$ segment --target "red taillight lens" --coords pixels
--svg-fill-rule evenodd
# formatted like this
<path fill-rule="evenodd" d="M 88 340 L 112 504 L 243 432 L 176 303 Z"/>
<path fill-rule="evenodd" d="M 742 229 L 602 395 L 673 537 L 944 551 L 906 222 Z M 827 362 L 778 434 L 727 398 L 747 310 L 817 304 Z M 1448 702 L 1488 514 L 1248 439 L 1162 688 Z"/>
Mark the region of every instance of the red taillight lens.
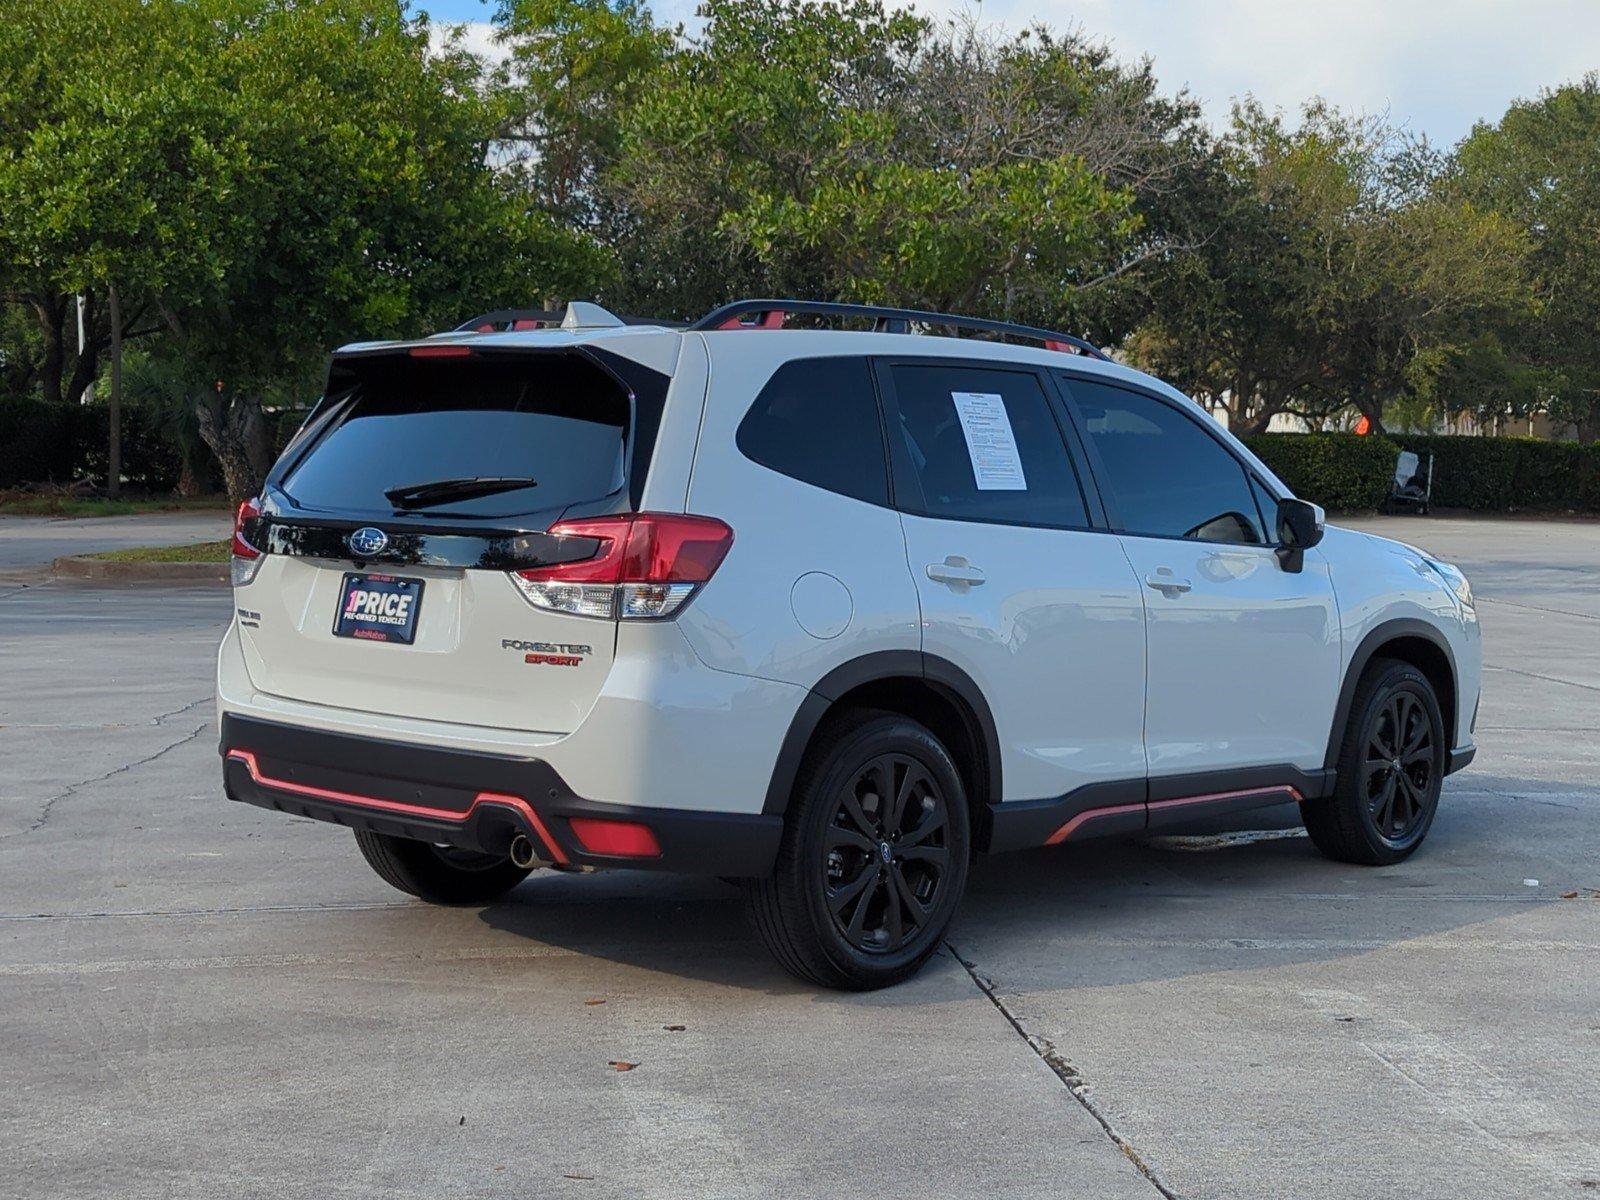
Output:
<path fill-rule="evenodd" d="M 526 578 L 558 578 L 571 581 L 619 583 L 702 583 L 709 579 L 726 555 L 733 539 L 732 529 L 719 520 L 695 515 L 642 514 L 561 521 L 550 527 L 549 534 L 556 537 L 596 539 L 601 543 L 594 556 L 588 559 L 520 572 Z"/>
<path fill-rule="evenodd" d="M 245 536 L 244 527 L 246 522 L 260 516 L 261 512 L 257 498 L 241 502 L 237 510 L 232 537 L 231 552 L 234 557 L 253 559 L 261 556 L 261 551 L 249 542 Z"/>
<path fill-rule="evenodd" d="M 733 531 L 721 520 L 691 515 L 645 513 L 561 521 L 548 530 L 553 537 L 592 540 L 597 544 L 592 554 L 582 559 L 513 572 L 513 578 L 523 595 L 537 607 L 595 617 L 658 618 L 673 615 L 718 568 L 732 545 Z"/>
<path fill-rule="evenodd" d="M 650 828 L 642 823 L 594 818 L 571 817 L 569 822 L 574 833 L 585 850 L 591 854 L 622 857 L 658 857 L 661 853 L 658 841 Z"/>

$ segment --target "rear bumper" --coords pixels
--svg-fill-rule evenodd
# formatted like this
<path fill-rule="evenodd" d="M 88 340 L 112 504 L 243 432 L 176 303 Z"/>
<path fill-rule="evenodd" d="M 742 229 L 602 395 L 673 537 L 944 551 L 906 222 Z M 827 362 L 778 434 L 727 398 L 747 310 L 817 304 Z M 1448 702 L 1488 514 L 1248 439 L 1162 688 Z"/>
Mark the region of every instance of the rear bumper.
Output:
<path fill-rule="evenodd" d="M 540 858 L 559 866 L 628 867 L 736 877 L 763 876 L 771 872 L 782 830 L 782 817 L 617 805 L 576 796 L 551 765 L 540 759 L 439 748 L 316 730 L 224 712 L 220 740 L 226 795 L 231 799 L 358 829 L 502 854 L 518 834 L 529 837 Z M 647 858 L 590 852 L 573 828 L 574 819 L 638 822 L 651 830 L 661 853 Z"/>

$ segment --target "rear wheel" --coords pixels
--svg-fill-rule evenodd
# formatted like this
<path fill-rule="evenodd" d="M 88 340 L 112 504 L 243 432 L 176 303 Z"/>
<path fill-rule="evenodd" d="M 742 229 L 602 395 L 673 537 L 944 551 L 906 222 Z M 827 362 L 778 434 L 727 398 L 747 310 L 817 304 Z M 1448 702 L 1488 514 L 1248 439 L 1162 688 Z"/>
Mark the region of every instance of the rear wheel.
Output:
<path fill-rule="evenodd" d="M 1356 692 L 1340 755 L 1334 796 L 1302 804 L 1303 824 L 1322 853 L 1337 860 L 1373 865 L 1397 863 L 1415 851 L 1427 835 L 1437 808 L 1445 766 L 1445 739 L 1442 715 L 1431 684 L 1419 669 L 1397 660 L 1379 659 L 1369 666 Z"/>
<path fill-rule="evenodd" d="M 530 872 L 514 865 L 508 857 L 359 830 L 354 835 L 364 857 L 380 877 L 397 889 L 427 901 L 443 904 L 479 904 L 494 900 L 524 880 Z"/>
<path fill-rule="evenodd" d="M 960 776 L 947 750 L 929 730 L 907 717 L 876 711 L 857 711 L 838 720 L 809 753 L 792 796 L 774 875 L 746 884 L 755 927 L 780 963 L 800 979 L 828 987 L 863 990 L 891 985 L 915 973 L 938 946 L 965 889 L 970 849 L 969 815 Z"/>

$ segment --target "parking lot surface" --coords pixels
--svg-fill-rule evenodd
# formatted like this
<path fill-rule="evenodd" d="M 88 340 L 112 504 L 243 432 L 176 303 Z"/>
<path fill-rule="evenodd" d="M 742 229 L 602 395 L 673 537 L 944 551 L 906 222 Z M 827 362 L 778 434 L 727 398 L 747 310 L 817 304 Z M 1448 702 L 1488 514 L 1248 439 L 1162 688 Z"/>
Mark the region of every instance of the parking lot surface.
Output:
<path fill-rule="evenodd" d="M 7 581 L 26 582 L 58 557 L 145 546 L 163 546 L 227 539 L 231 526 L 231 514 L 225 510 L 187 512 L 151 513 L 130 516 L 71 518 L 0 515 L 0 587 Z"/>
<path fill-rule="evenodd" d="M 814 992 L 782 975 L 746 928 L 736 892 L 723 883 L 646 875 L 535 875 L 505 902 L 485 909 L 435 909 L 393 893 L 363 863 L 346 831 L 226 802 L 216 761 L 211 669 L 230 603 L 223 589 L 0 585 L 0 1197 L 1034 1197 L 1600 1196 L 1600 523 L 1414 518 L 1352 522 L 1426 547 L 1463 565 L 1477 587 L 1487 650 L 1477 763 L 1451 779 L 1424 850 L 1396 868 L 1356 868 L 1318 857 L 1289 810 L 1250 814 L 1249 827 L 1036 851 L 980 861 L 948 948 L 913 982 L 867 997 Z"/>

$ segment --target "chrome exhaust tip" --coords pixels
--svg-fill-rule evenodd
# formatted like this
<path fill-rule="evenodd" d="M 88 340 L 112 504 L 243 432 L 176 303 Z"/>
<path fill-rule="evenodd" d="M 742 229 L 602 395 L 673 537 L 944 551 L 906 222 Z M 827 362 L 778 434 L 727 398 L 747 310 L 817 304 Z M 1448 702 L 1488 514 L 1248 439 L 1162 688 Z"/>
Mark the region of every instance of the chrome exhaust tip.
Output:
<path fill-rule="evenodd" d="M 532 842 L 526 835 L 518 834 L 511 841 L 509 852 L 510 858 L 514 865 L 523 869 L 529 869 L 538 866 L 540 862 Z"/>

